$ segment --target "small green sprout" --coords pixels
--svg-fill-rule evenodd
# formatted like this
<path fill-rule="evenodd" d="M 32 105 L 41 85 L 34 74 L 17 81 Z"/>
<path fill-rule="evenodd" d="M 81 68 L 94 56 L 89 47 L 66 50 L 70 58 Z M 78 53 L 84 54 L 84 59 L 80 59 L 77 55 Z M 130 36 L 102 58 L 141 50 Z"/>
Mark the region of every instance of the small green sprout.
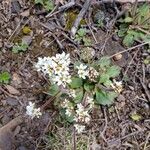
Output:
<path fill-rule="evenodd" d="M 123 44 L 128 47 L 132 46 L 133 45 L 135 41 L 140 41 L 149 42 L 150 40 L 150 34 L 149 36 L 150 30 L 150 6 L 146 3 L 136 8 L 136 11 L 133 12 L 134 9 L 130 9 L 125 15 L 125 18 L 122 18 L 118 20 L 119 25 L 118 36 L 123 38 Z"/>
<path fill-rule="evenodd" d="M 88 30 L 84 28 L 80 28 L 77 32 L 77 34 L 75 36 L 75 41 L 77 41 L 79 43 L 83 42 L 84 46 L 90 46 L 91 44 L 91 40 L 90 39 L 86 37 L 87 31 Z"/>
<path fill-rule="evenodd" d="M 4 84 L 8 84 L 11 77 L 9 73 L 5 71 L 5 72 L 0 73 L 0 83 Z"/>
<path fill-rule="evenodd" d="M 28 46 L 26 43 L 19 43 L 21 44 L 17 43 L 13 46 L 12 51 L 14 53 L 25 52 L 27 50 Z"/>
<path fill-rule="evenodd" d="M 44 8 L 48 11 L 49 11 L 53 10 L 54 6 L 54 2 L 51 0 L 35 0 L 35 4 L 42 4 L 40 5 L 44 6 Z"/>

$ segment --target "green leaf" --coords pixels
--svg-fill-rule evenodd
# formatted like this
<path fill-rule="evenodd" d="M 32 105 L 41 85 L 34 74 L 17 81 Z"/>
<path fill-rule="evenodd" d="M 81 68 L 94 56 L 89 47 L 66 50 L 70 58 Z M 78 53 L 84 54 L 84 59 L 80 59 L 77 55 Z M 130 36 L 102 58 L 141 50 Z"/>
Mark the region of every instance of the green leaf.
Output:
<path fill-rule="evenodd" d="M 111 80 L 107 80 L 107 81 L 103 83 L 106 87 L 110 87 L 112 83 L 112 81 Z"/>
<path fill-rule="evenodd" d="M 47 0 L 49 1 L 46 1 L 44 6 L 47 11 L 53 10 L 54 6 L 53 2 L 51 0 Z"/>
<path fill-rule="evenodd" d="M 140 6 L 137 10 L 141 17 L 142 16 L 144 17 L 150 13 L 150 9 L 149 4 L 145 3 L 144 5 Z"/>
<path fill-rule="evenodd" d="M 120 67 L 116 66 L 112 66 L 108 68 L 106 74 L 110 77 L 117 77 L 120 73 Z"/>
<path fill-rule="evenodd" d="M 110 79 L 108 78 L 110 78 L 108 74 L 102 74 L 100 77 L 100 81 L 98 82 L 103 83 L 104 83 Z"/>
<path fill-rule="evenodd" d="M 80 103 L 81 102 L 83 98 L 83 93 L 84 95 L 82 87 L 81 89 L 76 90 L 76 97 L 72 100 L 76 103 Z"/>
<path fill-rule="evenodd" d="M 29 46 L 25 43 L 21 43 L 19 44 L 17 43 L 13 46 L 12 51 L 14 53 L 18 53 L 24 51 L 26 51 L 28 47 Z"/>
<path fill-rule="evenodd" d="M 100 77 L 100 81 L 99 82 L 104 84 L 106 87 L 111 87 L 109 86 L 113 83 L 112 82 L 109 78 L 111 77 L 107 74 L 102 74 Z"/>
<path fill-rule="evenodd" d="M 104 56 L 106 57 L 101 57 L 99 61 L 98 59 L 98 64 L 101 65 L 99 66 L 103 68 L 104 67 L 108 67 L 109 66 L 111 62 L 109 58 L 110 57 Z"/>
<path fill-rule="evenodd" d="M 25 43 L 22 43 L 21 45 L 21 49 L 22 51 L 26 51 L 28 47 L 29 46 Z"/>
<path fill-rule="evenodd" d="M 121 30 L 123 29 L 126 30 L 124 29 L 128 30 L 129 25 L 125 23 L 121 24 L 119 26 L 120 31 Z"/>
<path fill-rule="evenodd" d="M 126 17 L 124 20 L 125 23 L 131 23 L 133 20 L 134 19 L 130 17 Z"/>
<path fill-rule="evenodd" d="M 115 92 L 108 92 L 107 95 L 108 95 L 108 99 L 111 101 L 115 101 L 113 100 L 119 95 Z"/>
<path fill-rule="evenodd" d="M 83 83 L 83 80 L 82 79 L 77 77 L 73 77 L 71 80 L 73 81 L 70 83 L 70 87 L 74 89 L 74 88 L 78 88 L 82 87 Z"/>
<path fill-rule="evenodd" d="M 91 40 L 88 38 L 84 37 L 82 38 L 85 46 L 90 46 L 91 44 Z"/>
<path fill-rule="evenodd" d="M 20 49 L 19 45 L 17 43 L 14 47 L 13 45 L 12 52 L 14 53 L 18 53 Z"/>
<path fill-rule="evenodd" d="M 150 64 L 150 58 L 147 58 L 143 60 L 143 63 L 147 65 Z"/>
<path fill-rule="evenodd" d="M 90 92 L 94 89 L 94 85 L 91 83 L 85 83 L 84 85 L 84 89 L 88 92 Z"/>
<path fill-rule="evenodd" d="M 68 116 L 66 114 L 66 119 L 69 123 L 73 123 L 74 121 L 74 115 Z"/>
<path fill-rule="evenodd" d="M 35 0 L 35 4 L 40 4 L 44 5 L 44 1 L 42 0 Z"/>
<path fill-rule="evenodd" d="M 11 77 L 9 73 L 7 72 L 2 72 L 4 73 L 0 73 L 0 83 L 8 84 Z"/>
<path fill-rule="evenodd" d="M 130 46 L 134 43 L 134 36 L 132 34 L 128 34 L 124 37 L 123 42 L 124 45 L 129 47 Z"/>
<path fill-rule="evenodd" d="M 117 96 L 115 92 L 106 92 L 101 90 L 97 90 L 96 93 L 96 101 L 98 104 L 105 105 L 111 105 L 116 97 Z"/>
<path fill-rule="evenodd" d="M 149 42 L 150 44 L 150 35 L 148 35 L 142 38 L 144 41 L 145 42 Z"/>
<path fill-rule="evenodd" d="M 67 120 L 69 123 L 73 123 L 74 121 L 74 115 L 68 116 L 65 114 L 66 110 L 64 109 L 60 109 L 60 115 L 61 115 L 63 119 Z"/>
<path fill-rule="evenodd" d="M 59 91 L 59 86 L 57 84 L 53 84 L 54 85 L 51 85 L 48 93 L 50 94 L 48 95 L 55 96 Z"/>
<path fill-rule="evenodd" d="M 125 36 L 125 34 L 127 31 L 127 29 L 119 29 L 121 30 L 117 30 L 119 31 L 117 32 L 119 37 L 121 37 Z"/>
<path fill-rule="evenodd" d="M 85 36 L 87 31 L 86 30 L 85 28 L 80 28 L 77 33 L 80 37 L 84 37 Z"/>
<path fill-rule="evenodd" d="M 74 69 L 78 68 L 76 67 L 79 66 L 80 66 L 81 62 L 80 61 L 76 61 L 75 63 L 74 61 Z"/>

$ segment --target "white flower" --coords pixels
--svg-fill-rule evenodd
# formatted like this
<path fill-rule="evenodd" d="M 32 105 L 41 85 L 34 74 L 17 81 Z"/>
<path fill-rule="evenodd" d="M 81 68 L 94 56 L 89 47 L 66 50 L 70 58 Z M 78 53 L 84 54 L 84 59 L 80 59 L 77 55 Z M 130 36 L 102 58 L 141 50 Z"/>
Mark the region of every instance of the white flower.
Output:
<path fill-rule="evenodd" d="M 88 76 L 88 72 L 89 73 L 86 65 L 80 64 L 81 65 L 76 67 L 78 70 L 78 74 L 80 78 L 86 79 L 86 76 Z"/>
<path fill-rule="evenodd" d="M 35 108 L 34 111 L 34 117 L 35 115 L 38 119 L 42 114 L 40 110 L 40 108 Z"/>
<path fill-rule="evenodd" d="M 87 103 L 89 104 L 93 103 L 93 100 L 95 100 L 91 97 L 87 96 Z"/>
<path fill-rule="evenodd" d="M 83 125 L 75 124 L 74 126 L 78 134 L 82 133 L 85 129 L 85 126 Z"/>
<path fill-rule="evenodd" d="M 29 104 L 26 108 L 26 114 L 30 116 L 32 116 L 35 105 L 34 103 L 30 102 L 29 103 Z"/>
<path fill-rule="evenodd" d="M 88 110 L 85 110 L 84 106 L 80 103 L 81 104 L 77 104 L 77 106 L 76 115 L 74 120 L 77 122 L 82 122 L 89 123 L 90 119 L 90 115 L 88 114 Z"/>
<path fill-rule="evenodd" d="M 69 102 L 66 98 L 62 103 L 61 105 L 63 108 L 67 108 L 69 106 Z"/>
<path fill-rule="evenodd" d="M 122 86 L 122 81 L 116 81 L 114 78 L 113 82 L 114 82 L 116 86 Z"/>
<path fill-rule="evenodd" d="M 74 109 L 74 108 L 71 102 L 66 99 L 65 99 L 61 105 L 62 108 L 65 108 L 71 111 Z"/>
<path fill-rule="evenodd" d="M 65 87 L 67 83 L 70 83 L 71 81 L 71 77 L 69 73 L 70 56 L 69 54 L 65 54 L 64 52 L 61 54 L 56 54 L 56 56 L 50 57 L 38 58 L 38 62 L 35 65 L 35 66 L 37 69 L 37 71 L 42 71 L 45 75 L 48 74 L 52 82 L 57 84 L 59 86 L 61 85 Z"/>
<path fill-rule="evenodd" d="M 88 104 L 90 109 L 93 108 L 94 104 L 94 99 L 93 98 L 88 96 L 86 99 L 87 103 Z"/>
<path fill-rule="evenodd" d="M 79 112 L 84 110 L 84 106 L 80 103 L 78 105 L 77 103 L 77 108 L 78 110 L 76 111 L 80 111 Z"/>
<path fill-rule="evenodd" d="M 70 109 L 66 109 L 65 115 L 66 113 L 67 116 L 71 116 L 72 114 L 72 110 Z"/>
<path fill-rule="evenodd" d="M 58 85 L 59 86 L 63 84 L 63 82 L 61 76 L 56 75 L 56 76 L 52 78 L 52 81 L 53 83 Z"/>
<path fill-rule="evenodd" d="M 84 123 L 89 123 L 90 121 L 90 116 L 88 116 L 90 115 L 86 116 L 84 120 L 86 122 Z"/>
<path fill-rule="evenodd" d="M 64 64 L 69 65 L 70 63 L 70 54 L 68 54 L 66 55 L 64 51 L 62 54 L 56 54 L 56 56 L 52 58 L 55 59 L 56 62 L 59 62 L 63 64 L 64 62 Z"/>
<path fill-rule="evenodd" d="M 76 91 L 72 89 L 71 88 L 68 92 L 69 97 L 74 98 L 76 97 Z"/>
<path fill-rule="evenodd" d="M 39 118 L 42 114 L 40 111 L 40 108 L 35 108 L 35 104 L 31 102 L 30 101 L 28 106 L 26 106 L 26 114 L 28 115 L 33 119 L 35 117 Z"/>
<path fill-rule="evenodd" d="M 67 83 L 71 83 L 71 76 L 70 75 L 66 76 L 68 75 L 64 76 L 61 77 L 64 79 L 62 79 L 65 85 L 66 82 Z M 65 87 L 65 86 L 64 85 L 64 87 Z"/>

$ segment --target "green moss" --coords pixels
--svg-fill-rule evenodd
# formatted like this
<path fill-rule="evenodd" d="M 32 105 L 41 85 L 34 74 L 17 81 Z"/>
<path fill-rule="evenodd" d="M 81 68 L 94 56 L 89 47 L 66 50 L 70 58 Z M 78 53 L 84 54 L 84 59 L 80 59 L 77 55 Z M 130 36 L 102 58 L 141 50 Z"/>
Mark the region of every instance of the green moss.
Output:
<path fill-rule="evenodd" d="M 77 17 L 79 12 L 77 11 L 79 10 L 70 10 L 72 11 L 68 11 L 66 14 L 66 22 L 67 20 L 66 24 L 65 29 L 70 30 L 73 25 L 73 24 Z M 80 25 L 85 25 L 86 23 L 85 19 L 82 19 L 80 23 Z"/>

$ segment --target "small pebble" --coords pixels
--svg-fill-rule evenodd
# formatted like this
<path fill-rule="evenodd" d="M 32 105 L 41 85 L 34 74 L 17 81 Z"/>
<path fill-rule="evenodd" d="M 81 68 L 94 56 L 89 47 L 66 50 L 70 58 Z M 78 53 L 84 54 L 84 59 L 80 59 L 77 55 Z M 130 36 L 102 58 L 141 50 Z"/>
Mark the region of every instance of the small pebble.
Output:
<path fill-rule="evenodd" d="M 145 110 L 149 111 L 150 110 L 150 106 L 146 103 L 144 103 L 143 106 Z"/>
<path fill-rule="evenodd" d="M 32 41 L 32 36 L 25 36 L 22 38 L 22 42 L 28 45 L 30 45 Z"/>
<path fill-rule="evenodd" d="M 116 55 L 112 58 L 116 61 L 120 60 L 122 58 L 122 54 L 118 54 Z"/>
<path fill-rule="evenodd" d="M 128 86 L 130 90 L 134 91 L 134 87 L 130 86 Z"/>

